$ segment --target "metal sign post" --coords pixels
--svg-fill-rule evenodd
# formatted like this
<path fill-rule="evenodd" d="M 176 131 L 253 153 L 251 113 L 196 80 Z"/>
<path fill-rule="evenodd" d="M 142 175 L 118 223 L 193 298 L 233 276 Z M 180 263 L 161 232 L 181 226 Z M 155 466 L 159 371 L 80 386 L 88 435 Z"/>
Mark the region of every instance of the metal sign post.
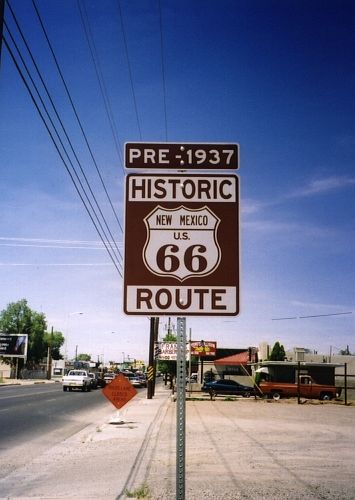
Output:
<path fill-rule="evenodd" d="M 125 189 L 125 252 L 123 309 L 126 314 L 150 316 L 177 316 L 177 387 L 176 484 L 176 500 L 185 500 L 185 424 L 186 384 L 186 318 L 181 316 L 237 316 L 239 312 L 239 177 L 229 171 L 239 169 L 239 144 L 212 143 L 133 143 L 125 143 L 125 168 L 139 170 L 126 176 Z M 155 170 L 154 174 L 145 170 Z"/>
<path fill-rule="evenodd" d="M 177 365 L 176 392 L 177 396 L 176 419 L 177 426 L 176 437 L 176 500 L 185 500 L 185 433 L 186 411 L 185 412 L 186 395 L 186 318 L 177 318 Z"/>

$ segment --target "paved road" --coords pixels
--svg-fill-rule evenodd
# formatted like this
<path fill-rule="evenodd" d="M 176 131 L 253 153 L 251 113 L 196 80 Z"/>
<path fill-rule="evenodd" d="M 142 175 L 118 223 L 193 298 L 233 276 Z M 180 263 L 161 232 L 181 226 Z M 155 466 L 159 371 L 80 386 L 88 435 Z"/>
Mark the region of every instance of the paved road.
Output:
<path fill-rule="evenodd" d="M 7 448 L 24 441 L 29 441 L 39 436 L 51 432 L 57 428 L 63 432 L 58 433 L 58 438 L 64 438 L 82 428 L 83 423 L 73 419 L 73 415 L 83 410 L 99 408 L 106 403 L 99 390 L 88 393 L 75 392 L 63 393 L 61 384 L 38 384 L 23 386 L 8 386 L 0 388 L 0 446 Z"/>

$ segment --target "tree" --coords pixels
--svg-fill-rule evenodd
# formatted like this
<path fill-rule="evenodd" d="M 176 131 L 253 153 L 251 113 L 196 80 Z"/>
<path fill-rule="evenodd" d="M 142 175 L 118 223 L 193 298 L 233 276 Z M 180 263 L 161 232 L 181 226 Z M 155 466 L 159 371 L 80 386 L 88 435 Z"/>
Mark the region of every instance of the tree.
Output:
<path fill-rule="evenodd" d="M 169 376 L 170 380 L 170 385 L 172 388 L 173 379 L 176 375 L 177 367 L 177 362 L 172 360 L 169 360 L 165 361 L 159 361 L 158 363 L 157 370 L 161 372 L 164 376 L 165 384 L 167 381 L 167 376 Z M 174 335 L 169 329 L 168 332 L 164 338 L 163 337 L 163 342 L 168 342 L 175 343 L 177 340 L 176 335 Z"/>
<path fill-rule="evenodd" d="M 46 347 L 47 351 L 49 346 L 51 350 L 51 355 L 52 359 L 56 360 L 63 359 L 63 357 L 60 351 L 61 346 L 65 343 L 65 339 L 62 333 L 58 331 L 55 331 L 51 332 L 45 332 L 44 336 L 44 340 Z"/>
<path fill-rule="evenodd" d="M 89 354 L 82 353 L 78 355 L 77 358 L 78 361 L 90 361 L 91 359 L 91 355 Z"/>
<path fill-rule="evenodd" d="M 284 346 L 282 345 L 277 341 L 274 345 L 272 349 L 271 353 L 268 359 L 271 361 L 284 361 L 284 360 L 286 357 Z"/>
<path fill-rule="evenodd" d="M 47 346 L 44 340 L 44 336 L 47 326 L 44 313 L 39 313 L 29 308 L 26 298 L 19 301 L 8 304 L 7 308 L 0 313 L 0 330 L 9 334 L 28 334 L 27 368 L 33 368 L 47 353 Z M 24 362 L 20 357 L 19 362 L 19 366 L 23 366 Z M 13 358 L 9 363 L 14 364 Z"/>

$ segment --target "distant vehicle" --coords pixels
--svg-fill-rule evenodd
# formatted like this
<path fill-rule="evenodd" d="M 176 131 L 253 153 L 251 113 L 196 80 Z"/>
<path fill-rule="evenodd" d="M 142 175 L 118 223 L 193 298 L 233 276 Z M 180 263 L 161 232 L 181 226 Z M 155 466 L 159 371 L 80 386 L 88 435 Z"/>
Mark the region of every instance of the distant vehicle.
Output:
<path fill-rule="evenodd" d="M 106 382 L 102 373 L 97 373 L 97 382 L 98 388 L 102 388 L 105 387 L 106 383 Z"/>
<path fill-rule="evenodd" d="M 141 386 L 143 387 L 147 387 L 147 378 L 145 374 L 143 373 L 139 373 L 141 374 L 137 374 L 137 375 L 139 378 L 141 382 Z"/>
<path fill-rule="evenodd" d="M 72 391 L 72 389 L 80 389 L 84 392 L 91 392 L 91 378 L 86 370 L 70 370 L 67 375 L 62 378 L 63 391 L 68 391 L 66 390 Z"/>
<path fill-rule="evenodd" d="M 112 372 L 107 372 L 106 374 L 105 372 L 104 379 L 105 383 L 107 384 L 111 382 L 116 378 L 116 374 Z"/>
<path fill-rule="evenodd" d="M 88 373 L 88 374 L 91 379 L 91 388 L 93 389 L 97 389 L 98 387 L 98 377 L 97 373 L 91 372 Z"/>
<path fill-rule="evenodd" d="M 263 394 L 273 398 L 274 400 L 278 400 L 282 397 L 297 397 L 299 392 L 300 397 L 311 399 L 330 400 L 340 396 L 341 392 L 341 388 L 338 388 L 333 385 L 317 384 L 310 375 L 300 375 L 300 385 L 297 380 L 295 383 L 276 382 L 264 381 L 260 382 L 259 387 Z"/>
<path fill-rule="evenodd" d="M 137 376 L 135 377 L 133 377 L 129 378 L 130 383 L 134 386 L 132 387 L 139 387 L 137 388 L 143 387 L 141 378 Z"/>
<path fill-rule="evenodd" d="M 207 392 L 213 397 L 219 394 L 222 395 L 240 395 L 247 398 L 254 394 L 254 387 L 245 386 L 233 380 L 221 379 L 216 381 L 208 382 L 204 383 L 201 389 L 203 392 Z"/>

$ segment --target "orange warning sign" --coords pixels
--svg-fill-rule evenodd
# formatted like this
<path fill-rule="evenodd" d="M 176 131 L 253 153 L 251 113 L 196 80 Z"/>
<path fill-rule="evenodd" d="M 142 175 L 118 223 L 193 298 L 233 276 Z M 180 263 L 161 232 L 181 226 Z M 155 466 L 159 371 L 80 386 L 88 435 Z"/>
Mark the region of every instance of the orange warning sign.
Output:
<path fill-rule="evenodd" d="M 123 374 L 119 374 L 119 375 L 103 388 L 102 391 L 106 398 L 118 409 L 122 407 L 137 394 L 137 391 Z"/>

